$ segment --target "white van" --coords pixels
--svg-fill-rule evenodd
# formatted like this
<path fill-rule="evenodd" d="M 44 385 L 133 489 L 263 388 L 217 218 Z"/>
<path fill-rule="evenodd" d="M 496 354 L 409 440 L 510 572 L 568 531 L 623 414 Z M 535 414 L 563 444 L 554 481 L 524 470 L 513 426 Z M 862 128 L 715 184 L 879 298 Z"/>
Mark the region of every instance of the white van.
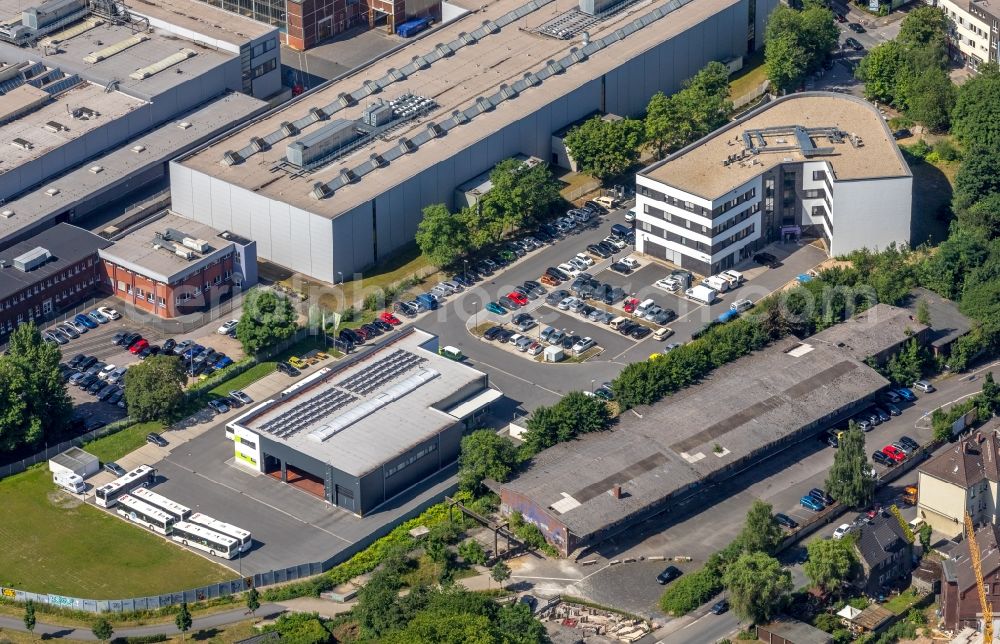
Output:
<path fill-rule="evenodd" d="M 752 308 L 754 303 L 749 299 L 741 299 L 734 302 L 730 305 L 730 309 L 739 313 L 741 313 Z"/>
<path fill-rule="evenodd" d="M 736 280 L 737 285 L 741 284 L 745 281 L 745 277 L 741 272 L 730 269 L 721 273 L 722 276 L 727 276 L 732 278 Z"/>
<path fill-rule="evenodd" d="M 55 472 L 53 475 L 53 482 L 58 486 L 70 492 L 78 494 L 82 493 L 86 490 L 86 486 L 82 478 L 77 474 L 69 472 Z"/>
<path fill-rule="evenodd" d="M 626 322 L 628 318 L 621 316 L 615 318 L 610 322 L 609 326 L 614 330 L 618 330 L 620 326 Z"/>
<path fill-rule="evenodd" d="M 650 298 L 645 300 L 638 305 L 633 313 L 637 317 L 644 317 L 651 307 L 655 306 L 654 300 Z"/>
<path fill-rule="evenodd" d="M 727 292 L 731 287 L 731 283 L 720 276 L 715 275 L 706 278 L 702 280 L 702 284 L 717 291 L 717 292 L 722 293 Z"/>
<path fill-rule="evenodd" d="M 697 285 L 686 290 L 685 295 L 692 300 L 706 304 L 712 304 L 716 299 L 717 291 L 704 285 Z"/>

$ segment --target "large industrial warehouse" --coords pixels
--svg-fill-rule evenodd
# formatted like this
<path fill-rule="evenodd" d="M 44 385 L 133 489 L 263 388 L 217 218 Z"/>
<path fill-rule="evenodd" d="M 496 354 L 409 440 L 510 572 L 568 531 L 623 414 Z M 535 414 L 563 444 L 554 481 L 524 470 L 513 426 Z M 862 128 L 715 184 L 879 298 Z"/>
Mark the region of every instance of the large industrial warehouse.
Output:
<path fill-rule="evenodd" d="M 381 504 L 445 468 L 457 459 L 462 432 L 473 427 L 487 407 L 503 395 L 489 386 L 488 375 L 438 354 L 438 337 L 412 327 L 384 342 L 376 349 L 336 367 L 322 369 L 227 424 L 227 435 L 235 441 L 235 464 L 270 475 L 360 516 L 368 515 Z"/>
<path fill-rule="evenodd" d="M 743 56 L 762 45 L 765 22 L 776 0 L 664 0 L 630 4 L 592 16 L 565 0 L 498 0 L 344 78 L 324 86 L 171 163 L 172 209 L 182 216 L 256 240 L 261 258 L 328 283 L 339 273 L 358 272 L 413 241 L 423 207 L 435 203 L 453 204 L 454 188 L 506 158 L 521 154 L 551 160 L 551 134 L 597 110 L 625 116 L 642 114 L 650 97 L 658 91 L 673 91 L 708 62 Z"/>
<path fill-rule="evenodd" d="M 711 378 L 641 410 L 641 415 L 623 414 L 615 428 L 554 446 L 538 454 L 527 469 L 510 481 L 497 485 L 503 512 L 519 511 L 527 521 L 533 522 L 564 555 L 601 541 L 649 517 L 666 512 L 708 482 L 723 480 L 754 463 L 857 413 L 890 383 L 862 360 L 869 356 L 885 355 L 912 337 L 921 337 L 927 327 L 912 320 L 907 310 L 880 304 L 855 318 L 801 341 L 790 337 L 717 370 Z"/>

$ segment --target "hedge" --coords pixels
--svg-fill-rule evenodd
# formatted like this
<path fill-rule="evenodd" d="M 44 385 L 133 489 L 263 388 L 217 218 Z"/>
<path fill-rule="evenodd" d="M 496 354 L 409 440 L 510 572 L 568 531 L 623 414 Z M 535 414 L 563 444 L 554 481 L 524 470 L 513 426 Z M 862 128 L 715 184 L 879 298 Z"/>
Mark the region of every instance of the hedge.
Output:
<path fill-rule="evenodd" d="M 688 613 L 702 605 L 708 601 L 722 590 L 721 578 L 704 567 L 694 572 L 683 576 L 664 592 L 660 599 L 660 607 L 665 613 L 678 617 Z"/>

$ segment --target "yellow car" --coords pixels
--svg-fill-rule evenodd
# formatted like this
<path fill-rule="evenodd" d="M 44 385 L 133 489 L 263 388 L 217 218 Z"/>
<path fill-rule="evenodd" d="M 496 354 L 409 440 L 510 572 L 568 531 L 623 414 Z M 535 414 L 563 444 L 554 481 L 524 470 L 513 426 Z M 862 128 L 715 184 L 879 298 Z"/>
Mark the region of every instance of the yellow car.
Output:
<path fill-rule="evenodd" d="M 292 366 L 298 369 L 302 369 L 308 366 L 307 362 L 297 357 L 293 356 L 288 359 L 288 363 Z"/>

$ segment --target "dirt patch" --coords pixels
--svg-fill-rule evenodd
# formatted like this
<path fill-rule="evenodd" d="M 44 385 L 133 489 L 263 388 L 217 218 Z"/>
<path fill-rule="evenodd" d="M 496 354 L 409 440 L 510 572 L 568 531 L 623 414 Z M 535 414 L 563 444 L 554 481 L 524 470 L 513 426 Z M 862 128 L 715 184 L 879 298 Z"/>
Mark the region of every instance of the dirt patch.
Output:
<path fill-rule="evenodd" d="M 80 498 L 61 490 L 56 490 L 51 492 L 47 493 L 47 498 L 52 505 L 58 508 L 65 510 L 74 509 L 80 506 L 84 503 Z"/>

